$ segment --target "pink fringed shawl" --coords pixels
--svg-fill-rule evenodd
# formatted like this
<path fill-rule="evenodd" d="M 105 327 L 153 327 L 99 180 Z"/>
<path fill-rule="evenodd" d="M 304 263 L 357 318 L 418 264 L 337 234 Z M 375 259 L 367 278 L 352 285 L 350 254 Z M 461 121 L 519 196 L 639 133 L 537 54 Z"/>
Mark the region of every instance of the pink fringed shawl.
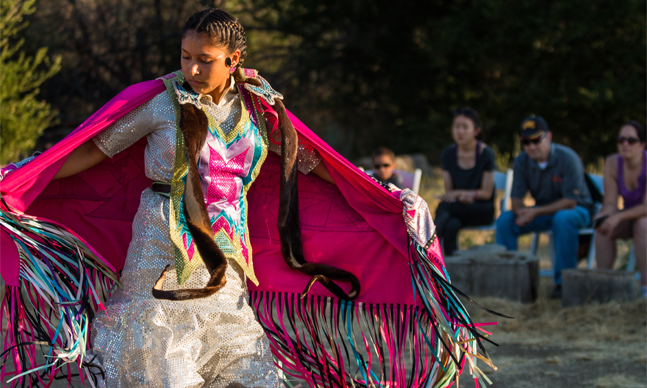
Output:
<path fill-rule="evenodd" d="M 450 386 L 467 360 L 476 378 L 482 376 L 476 365 L 475 327 L 449 285 L 437 241 L 426 252 L 409 240 L 402 213 L 403 205 L 396 194 L 389 193 L 322 141 L 294 116 L 289 114 L 301 138 L 318 150 L 336 185 L 329 184 L 311 174 L 299 176 L 299 203 L 304 251 L 307 261 L 326 263 L 352 272 L 359 278 L 362 288 L 359 298 L 352 303 L 336 300 L 322 285 L 316 284 L 306 299 L 298 298 L 310 277 L 288 268 L 281 255 L 277 225 L 279 178 L 279 156 L 270 154 L 248 195 L 249 209 L 249 229 L 259 286 L 249 285 L 252 304 L 270 340 L 273 351 L 285 373 L 304 379 L 310 385 L 329 384 L 346 387 L 350 378 L 360 385 L 373 383 L 391 386 Z M 71 151 L 141 104 L 165 90 L 162 80 L 155 80 L 134 85 L 124 90 L 63 140 L 0 182 L 0 192 L 4 200 L 15 211 L 62 224 L 90 246 L 114 270 L 122 269 L 131 237 L 132 220 L 138 208 L 140 193 L 152 183 L 144 174 L 145 138 L 128 149 L 88 170 L 69 178 L 51 180 Z M 1 231 L 2 253 L 0 272 L 9 289 L 19 286 L 20 257 L 5 229 Z M 410 356 L 414 361 L 405 367 L 405 362 Z M 473 343 L 458 345 L 462 340 Z"/>

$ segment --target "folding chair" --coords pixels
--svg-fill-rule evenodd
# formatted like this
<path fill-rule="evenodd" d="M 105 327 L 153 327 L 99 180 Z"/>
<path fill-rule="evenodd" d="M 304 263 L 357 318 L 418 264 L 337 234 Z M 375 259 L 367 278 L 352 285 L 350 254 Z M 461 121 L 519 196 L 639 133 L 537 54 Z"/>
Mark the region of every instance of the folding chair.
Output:
<path fill-rule="evenodd" d="M 421 180 L 422 172 L 420 168 L 416 168 L 413 173 L 405 171 L 399 170 L 394 170 L 394 173 L 398 173 L 403 179 L 403 183 L 404 187 L 410 189 L 416 193 L 419 193 L 420 184 Z M 373 175 L 373 170 L 366 170 L 365 172 L 370 175 Z"/>
<path fill-rule="evenodd" d="M 510 210 L 510 200 L 513 177 L 513 169 L 508 169 L 506 173 L 501 172 L 497 171 L 494 174 L 494 179 L 495 189 L 498 191 L 504 191 L 504 196 L 500 203 L 500 207 L 501 213 Z M 469 227 L 461 228 L 461 230 L 482 231 L 496 231 L 496 220 L 494 220 L 492 224 L 483 226 Z"/>
<path fill-rule="evenodd" d="M 409 188 L 416 193 L 420 192 L 419 191 L 422 173 L 420 168 L 416 168 L 413 173 L 408 172 L 399 170 L 395 170 L 403 179 L 403 185 L 407 188 Z"/>
<path fill-rule="evenodd" d="M 502 212 L 510 210 L 510 199 L 513 176 L 513 169 L 508 169 L 506 173 L 496 171 L 494 174 L 494 179 L 495 189 L 498 191 L 503 191 L 504 196 L 500 203 L 501 214 Z M 471 231 L 496 231 L 496 220 L 494 220 L 492 224 L 488 225 L 472 227 L 465 227 L 460 229 L 459 233 L 464 230 Z M 457 240 L 457 249 L 460 250 L 460 239 Z"/>
<path fill-rule="evenodd" d="M 545 277 L 552 277 L 554 274 L 555 252 L 555 246 L 552 231 L 546 230 L 547 231 L 535 232 L 531 247 L 531 253 L 536 256 L 539 243 L 539 239 L 540 233 L 546 233 L 549 237 L 549 250 L 551 261 L 551 269 L 540 269 L 540 276 Z M 595 261 L 595 237 L 596 233 L 595 229 L 591 227 L 579 229 L 578 235 L 591 235 L 591 242 L 587 256 L 587 268 L 591 270 Z M 603 176 L 592 174 L 587 174 L 599 192 L 603 194 Z M 596 214 L 599 210 L 602 204 L 596 203 Z"/>

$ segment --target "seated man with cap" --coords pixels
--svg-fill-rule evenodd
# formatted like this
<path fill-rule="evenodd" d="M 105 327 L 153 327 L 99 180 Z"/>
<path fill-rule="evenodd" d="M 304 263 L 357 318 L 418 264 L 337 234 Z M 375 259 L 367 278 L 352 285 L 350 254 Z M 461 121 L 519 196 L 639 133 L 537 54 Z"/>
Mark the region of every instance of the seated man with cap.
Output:
<path fill-rule="evenodd" d="M 523 121 L 521 127 L 521 141 L 524 151 L 515 159 L 513 168 L 514 174 L 511 194 L 513 210 L 501 214 L 496 223 L 496 242 L 505 246 L 510 250 L 517 250 L 517 240 L 520 235 L 537 231 L 552 230 L 555 246 L 554 280 L 555 288 L 551 294 L 551 298 L 561 298 L 561 270 L 577 267 L 578 229 L 589 226 L 593 209 L 593 203 L 584 179 L 582 162 L 577 154 L 571 149 L 565 146 L 552 143 L 552 135 L 545 120 L 539 116 L 530 116 Z M 527 208 L 523 203 L 523 198 L 529 190 L 537 205 Z"/>

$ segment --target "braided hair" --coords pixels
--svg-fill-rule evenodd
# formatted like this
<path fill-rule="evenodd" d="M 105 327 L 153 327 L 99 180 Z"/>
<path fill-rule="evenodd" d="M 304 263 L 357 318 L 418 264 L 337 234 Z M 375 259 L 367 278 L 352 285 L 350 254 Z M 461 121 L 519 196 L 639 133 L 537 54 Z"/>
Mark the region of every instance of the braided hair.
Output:
<path fill-rule="evenodd" d="M 297 165 L 298 135 L 281 100 L 275 98 L 273 106 L 264 111 L 275 111 L 281 131 L 281 165 L 279 203 L 277 225 L 280 239 L 282 256 L 288 266 L 312 277 L 302 294 L 306 295 L 314 283 L 318 281 L 335 296 L 344 300 L 354 300 L 359 296 L 361 289 L 359 279 L 351 272 L 325 264 L 307 262 L 303 253 L 298 202 L 298 170 Z M 204 111 L 191 104 L 182 104 L 179 126 L 183 135 L 188 158 L 189 174 L 183 193 L 184 205 L 182 210 L 191 234 L 210 274 L 210 280 L 203 289 L 162 290 L 168 265 L 152 289 L 152 294 L 156 299 L 185 300 L 206 297 L 218 291 L 226 282 L 225 272 L 227 265 L 227 260 L 215 241 L 203 197 L 196 160 L 204 144 L 208 131 L 209 121 Z M 207 9 L 191 16 L 183 29 L 182 38 L 190 31 L 210 39 L 214 46 L 224 48 L 231 53 L 238 49 L 242 53 L 233 76 L 237 82 L 246 82 L 259 87 L 262 82 L 254 77 L 246 78 L 240 67 L 246 55 L 246 41 L 244 29 L 234 17 L 225 11 L 214 9 Z M 351 284 L 351 291 L 347 293 L 335 281 L 347 282 Z"/>
<path fill-rule="evenodd" d="M 184 38 L 188 32 L 192 31 L 206 37 L 211 40 L 212 44 L 217 47 L 224 47 L 230 54 L 238 49 L 241 53 L 239 61 L 236 65 L 236 69 L 233 75 L 237 82 L 241 82 L 245 80 L 241 65 L 246 57 L 246 35 L 244 29 L 237 19 L 229 13 L 220 9 L 210 8 L 194 14 L 187 21 L 182 31 L 182 38 Z"/>

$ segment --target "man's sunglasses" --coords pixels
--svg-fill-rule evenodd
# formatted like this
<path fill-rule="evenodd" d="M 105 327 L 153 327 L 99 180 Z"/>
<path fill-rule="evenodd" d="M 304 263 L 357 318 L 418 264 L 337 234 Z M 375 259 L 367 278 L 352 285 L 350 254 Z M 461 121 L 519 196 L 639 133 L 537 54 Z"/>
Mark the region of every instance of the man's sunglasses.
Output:
<path fill-rule="evenodd" d="M 375 169 L 386 168 L 390 167 L 393 164 L 375 164 L 374 167 Z"/>
<path fill-rule="evenodd" d="M 621 136 L 617 138 L 617 144 L 620 145 L 626 142 L 627 144 L 632 145 L 633 145 L 639 142 L 639 139 L 635 137 L 627 137 Z"/>
<path fill-rule="evenodd" d="M 537 145 L 542 141 L 545 136 L 546 135 L 542 135 L 540 136 L 532 139 L 526 138 L 522 138 L 521 140 L 521 144 L 525 146 L 532 144 Z"/>

